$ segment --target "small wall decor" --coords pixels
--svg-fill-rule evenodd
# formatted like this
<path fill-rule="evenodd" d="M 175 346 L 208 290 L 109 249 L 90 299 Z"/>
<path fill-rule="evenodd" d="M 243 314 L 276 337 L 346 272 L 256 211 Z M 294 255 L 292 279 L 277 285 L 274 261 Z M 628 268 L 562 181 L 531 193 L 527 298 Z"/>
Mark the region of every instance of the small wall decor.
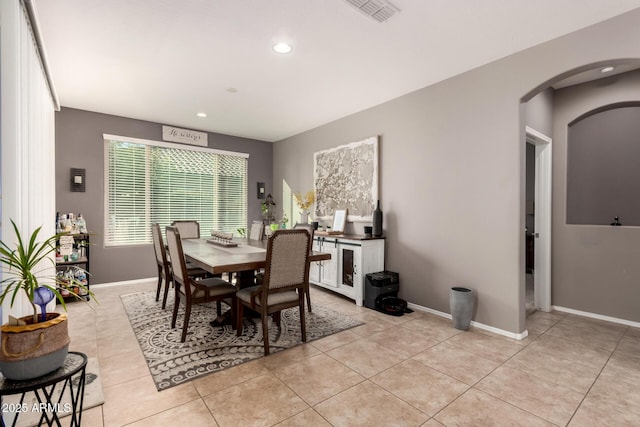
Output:
<path fill-rule="evenodd" d="M 315 217 L 319 219 L 330 220 L 336 210 L 348 209 L 348 221 L 371 221 L 372 215 L 378 196 L 378 136 L 314 153 L 314 175 L 316 198 Z"/>
<path fill-rule="evenodd" d="M 162 125 L 163 140 L 166 141 L 176 142 L 205 147 L 208 147 L 208 135 L 206 132 L 202 132 Z"/>
<path fill-rule="evenodd" d="M 86 170 L 78 168 L 70 168 L 70 179 L 71 189 L 70 187 L 71 192 L 86 192 Z"/>

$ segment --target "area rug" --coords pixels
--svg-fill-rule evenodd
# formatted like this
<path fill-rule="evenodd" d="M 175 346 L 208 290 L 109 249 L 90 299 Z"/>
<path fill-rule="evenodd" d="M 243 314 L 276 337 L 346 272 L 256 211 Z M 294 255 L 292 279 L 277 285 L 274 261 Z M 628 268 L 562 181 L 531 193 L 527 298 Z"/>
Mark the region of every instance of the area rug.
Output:
<path fill-rule="evenodd" d="M 11 411 L 12 408 L 21 408 L 16 425 L 20 427 L 34 426 L 38 425 L 40 418 L 42 414 L 36 397 L 33 392 L 28 392 L 25 396 L 24 402 L 20 403 L 20 395 L 2 396 L 3 410 L 2 414 L 4 421 L 4 425 L 13 425 L 15 415 L 15 411 Z M 93 357 L 88 359 L 85 371 L 85 387 L 83 403 L 83 411 L 104 403 L 104 397 L 99 366 L 97 358 Z M 70 415 L 71 399 L 67 386 L 64 395 L 60 398 L 60 393 L 62 385 L 58 384 L 55 389 L 51 402 L 56 402 L 60 399 L 60 404 L 55 406 L 62 409 L 58 411 L 58 416 L 61 420 Z M 72 378 L 75 387 L 78 381 L 77 375 Z M 63 422 L 63 426 L 69 424 Z"/>
<path fill-rule="evenodd" d="M 244 318 L 243 334 L 238 337 L 230 325 L 214 327 L 209 323 L 217 317 L 215 303 L 197 305 L 193 307 L 187 337 L 184 343 L 180 343 L 182 323 L 184 312 L 181 305 L 175 330 L 170 328 L 173 300 L 167 302 L 167 308 L 163 310 L 160 303 L 155 301 L 155 292 L 141 292 L 120 296 L 157 388 L 160 391 L 199 377 L 263 357 L 264 353 L 261 322 L 259 318 Z M 321 305 L 313 303 L 313 313 L 305 312 L 307 335 L 307 343 L 362 324 L 359 320 Z M 272 321 L 269 328 L 270 350 L 272 354 L 302 343 L 300 333 L 299 311 L 297 307 L 282 311 L 280 329 Z M 223 303 L 223 312 L 227 309 Z"/>

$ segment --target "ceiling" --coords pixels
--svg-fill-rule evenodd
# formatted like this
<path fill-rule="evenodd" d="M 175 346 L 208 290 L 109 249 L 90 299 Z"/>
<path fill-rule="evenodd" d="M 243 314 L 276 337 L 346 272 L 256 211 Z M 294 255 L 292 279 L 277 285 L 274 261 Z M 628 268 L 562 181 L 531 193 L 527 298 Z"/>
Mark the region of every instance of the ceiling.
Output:
<path fill-rule="evenodd" d="M 517 52 L 639 7 L 640 0 L 391 0 L 400 11 L 382 24 L 361 13 L 344 0 L 32 0 L 48 63 L 61 105 L 177 126 L 274 142 L 373 106 Z M 272 45 L 280 41 L 291 43 L 294 51 L 286 55 L 274 53 Z M 205 118 L 195 117 L 199 111 L 209 115 Z"/>

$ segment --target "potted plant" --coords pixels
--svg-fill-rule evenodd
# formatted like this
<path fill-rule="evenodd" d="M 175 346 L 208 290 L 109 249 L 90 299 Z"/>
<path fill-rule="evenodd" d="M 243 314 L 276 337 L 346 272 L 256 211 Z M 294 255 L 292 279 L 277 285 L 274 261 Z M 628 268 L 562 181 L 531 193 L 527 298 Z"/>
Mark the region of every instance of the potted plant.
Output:
<path fill-rule="evenodd" d="M 276 205 L 270 193 L 262 203 L 261 202 L 261 207 L 262 217 L 269 222 L 273 222 L 275 219 L 275 207 Z"/>
<path fill-rule="evenodd" d="M 7 379 L 22 380 L 34 378 L 50 372 L 61 366 L 65 359 L 68 351 L 69 339 L 66 313 L 46 313 L 46 305 L 56 297 L 66 312 L 66 305 L 60 290 L 68 286 L 69 293 L 78 298 L 80 293 L 94 297 L 93 293 L 81 282 L 73 279 L 71 283 L 56 274 L 55 262 L 49 255 L 56 250 L 56 242 L 64 233 L 54 235 L 41 242 L 36 241 L 41 227 L 36 228 L 27 240 L 23 238 L 16 224 L 11 220 L 17 241 L 14 247 L 0 240 L 0 261 L 3 266 L 0 299 L 0 305 L 9 297 L 12 308 L 19 293 L 24 292 L 33 309 L 34 314 L 16 319 L 10 317 L 10 322 L 1 326 L 0 370 Z M 51 262 L 54 273 L 51 277 L 43 277 L 42 263 Z M 39 316 L 37 306 L 41 307 Z"/>

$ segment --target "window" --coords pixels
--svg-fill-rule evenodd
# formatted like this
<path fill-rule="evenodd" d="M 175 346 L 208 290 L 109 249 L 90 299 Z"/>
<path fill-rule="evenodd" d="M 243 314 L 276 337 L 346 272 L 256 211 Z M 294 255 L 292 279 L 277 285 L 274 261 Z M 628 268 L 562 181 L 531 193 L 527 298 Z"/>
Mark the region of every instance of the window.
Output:
<path fill-rule="evenodd" d="M 199 221 L 202 236 L 206 235 L 212 230 L 218 230 L 232 232 L 239 228 L 245 228 L 247 223 L 247 155 L 203 148 L 105 135 L 105 246 L 114 246 L 152 243 L 151 224 L 157 222 L 163 228 L 174 220 L 193 219 Z"/>

